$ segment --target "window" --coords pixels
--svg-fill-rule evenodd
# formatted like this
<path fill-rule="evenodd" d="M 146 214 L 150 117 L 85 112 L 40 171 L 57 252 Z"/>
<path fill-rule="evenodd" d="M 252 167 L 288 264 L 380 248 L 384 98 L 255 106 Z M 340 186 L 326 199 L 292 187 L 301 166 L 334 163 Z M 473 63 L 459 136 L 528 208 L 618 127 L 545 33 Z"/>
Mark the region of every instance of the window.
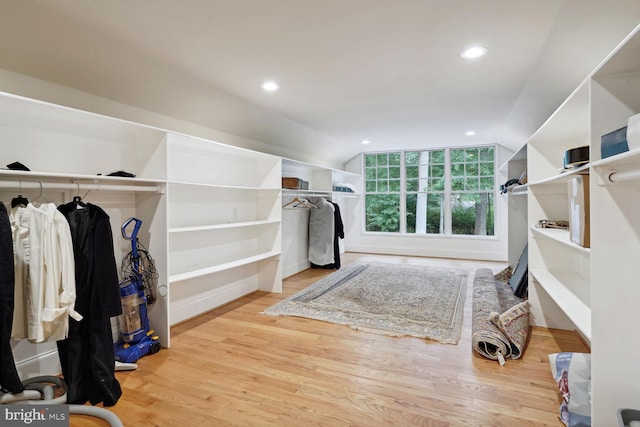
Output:
<path fill-rule="evenodd" d="M 494 215 L 495 171 L 494 147 L 481 147 L 364 154 L 365 184 L 365 230 L 371 232 L 384 232 L 435 235 L 494 235 Z"/>
<path fill-rule="evenodd" d="M 407 233 L 429 234 L 444 234 L 444 202 L 445 180 L 445 150 L 436 151 L 405 152 L 405 171 L 406 229 Z"/>
<path fill-rule="evenodd" d="M 451 221 L 453 234 L 474 235 L 494 235 L 494 151 L 493 147 L 450 149 L 451 169 Z"/>
<path fill-rule="evenodd" d="M 400 232 L 399 214 L 400 210 L 400 197 L 401 187 L 400 174 L 401 170 L 400 153 L 384 153 L 365 156 L 365 182 L 366 202 L 365 222 L 367 231 L 390 232 Z"/>

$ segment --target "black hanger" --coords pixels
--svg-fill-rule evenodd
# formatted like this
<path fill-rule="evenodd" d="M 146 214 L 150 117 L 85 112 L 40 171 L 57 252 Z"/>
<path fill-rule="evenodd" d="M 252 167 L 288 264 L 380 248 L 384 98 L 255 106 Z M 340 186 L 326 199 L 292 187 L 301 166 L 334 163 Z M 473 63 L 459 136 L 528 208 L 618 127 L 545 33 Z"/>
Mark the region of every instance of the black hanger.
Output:
<path fill-rule="evenodd" d="M 17 206 L 22 206 L 26 207 L 29 203 L 29 200 L 22 195 L 21 192 L 21 181 L 20 184 L 19 195 L 11 200 L 11 207 L 14 208 Z"/>
<path fill-rule="evenodd" d="M 80 185 L 79 183 L 75 183 L 77 186 L 77 192 L 76 196 L 73 197 L 73 199 L 72 204 L 73 202 L 75 204 L 75 208 L 78 209 L 84 208 L 88 205 L 82 201 L 82 198 L 79 193 L 80 193 Z"/>
<path fill-rule="evenodd" d="M 78 195 L 76 196 L 74 196 L 73 201 L 77 209 L 84 208 L 87 206 L 86 203 L 83 202 L 81 197 Z"/>
<path fill-rule="evenodd" d="M 19 195 L 11 200 L 11 207 L 14 208 L 17 206 L 22 206 L 26 207 L 29 203 L 28 199 L 22 196 L 22 194 L 19 194 Z"/>

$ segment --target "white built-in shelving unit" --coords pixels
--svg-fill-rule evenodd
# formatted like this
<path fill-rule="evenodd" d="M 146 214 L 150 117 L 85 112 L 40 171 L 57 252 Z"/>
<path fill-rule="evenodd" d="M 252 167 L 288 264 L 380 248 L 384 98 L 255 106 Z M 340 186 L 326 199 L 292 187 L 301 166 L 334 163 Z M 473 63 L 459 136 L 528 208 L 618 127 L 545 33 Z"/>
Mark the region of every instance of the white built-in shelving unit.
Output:
<path fill-rule="evenodd" d="M 7 94 L 0 94 L 0 133 L 3 165 L 18 161 L 26 165 L 31 171 L 0 170 L 0 199 L 8 205 L 13 197 L 22 194 L 33 201 L 64 203 L 79 195 L 84 201 L 101 206 L 110 217 L 117 263 L 131 249 L 130 242 L 122 238 L 120 228 L 129 217 L 137 217 L 143 221 L 138 238 L 154 258 L 158 274 L 158 300 L 150 309 L 151 325 L 164 347 L 169 347 L 171 326 L 254 291 L 282 292 L 281 253 L 281 158 L 147 126 Z M 51 371 L 57 363 L 55 343 L 33 344 L 20 340 L 13 343 L 14 355 L 22 376 Z M 106 176 L 115 171 L 125 171 L 135 174 L 135 178 Z"/>
<path fill-rule="evenodd" d="M 507 219 L 508 223 L 507 227 L 508 239 L 508 265 L 514 269 L 527 242 L 527 201 L 528 185 L 524 184 L 511 187 L 508 192 L 500 195 L 507 198 Z M 500 179 L 502 180 L 501 184 L 506 182 L 511 179 L 519 179 L 527 170 L 527 145 L 525 144 L 510 157 L 498 170 Z"/>
<path fill-rule="evenodd" d="M 308 190 L 294 189 L 282 189 L 282 206 L 286 204 L 295 197 L 303 198 L 312 197 L 325 197 L 340 206 L 341 214 L 346 227 L 355 222 L 351 220 L 352 215 L 358 209 L 362 186 L 361 181 L 361 175 L 342 170 L 320 166 L 289 159 L 282 159 L 282 177 L 290 177 L 299 178 L 308 182 Z M 289 209 L 285 208 L 282 212 L 283 229 L 282 234 L 282 245 L 283 257 L 282 268 L 284 277 L 290 276 L 309 267 L 308 254 L 308 225 L 309 211 L 305 209 Z M 351 192 L 333 191 L 338 184 L 350 184 L 357 191 Z M 344 243 L 340 240 L 341 252 L 344 252 Z"/>
<path fill-rule="evenodd" d="M 168 280 L 171 291 L 169 304 L 171 324 L 185 320 L 257 290 L 282 292 L 282 278 L 279 264 L 281 233 L 280 227 L 281 213 L 280 206 L 281 160 L 277 157 L 219 144 L 183 135 L 169 134 L 167 138 L 168 152 L 168 257 L 169 263 Z"/>
<path fill-rule="evenodd" d="M 303 194 L 327 194 L 332 196 L 353 197 L 360 197 L 361 181 L 361 175 L 333 168 L 325 167 L 298 161 L 289 159 L 282 159 L 282 176 L 299 178 L 308 182 L 309 186 L 308 190 L 283 190 L 286 192 Z M 355 187 L 356 191 L 352 193 L 350 192 L 334 191 L 335 186 L 342 183 L 350 184 Z"/>
<path fill-rule="evenodd" d="M 637 398 L 640 393 L 640 366 L 637 361 L 640 350 L 637 315 L 640 298 L 637 267 L 640 254 L 640 147 L 630 147 L 631 151 L 602 159 L 600 148 L 601 136 L 625 126 L 629 117 L 640 113 L 640 35 L 637 28 L 568 98 L 527 143 L 529 259 L 529 297 L 533 323 L 537 325 L 578 330 L 592 348 L 592 425 L 615 425 L 617 408 L 640 408 Z M 536 228 L 539 219 L 569 220 L 569 195 L 567 182 L 579 174 L 589 174 L 591 247 L 585 248 L 570 241 L 568 231 Z M 590 146 L 590 164 L 570 171 L 562 171 L 564 150 L 585 145 Z"/>

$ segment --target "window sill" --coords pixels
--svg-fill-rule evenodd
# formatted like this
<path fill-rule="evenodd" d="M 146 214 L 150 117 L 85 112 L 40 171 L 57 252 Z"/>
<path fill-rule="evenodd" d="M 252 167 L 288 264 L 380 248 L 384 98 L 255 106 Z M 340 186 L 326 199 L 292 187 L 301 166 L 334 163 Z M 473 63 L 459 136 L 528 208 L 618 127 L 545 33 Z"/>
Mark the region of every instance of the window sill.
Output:
<path fill-rule="evenodd" d="M 452 235 L 434 234 L 425 234 L 390 232 L 375 232 L 363 231 L 361 235 L 366 236 L 395 237 L 419 238 L 436 239 L 445 239 L 468 240 L 480 240 L 485 241 L 489 240 L 496 241 L 500 240 L 497 236 L 493 235 L 489 236 L 477 235 L 462 235 L 456 234 Z"/>

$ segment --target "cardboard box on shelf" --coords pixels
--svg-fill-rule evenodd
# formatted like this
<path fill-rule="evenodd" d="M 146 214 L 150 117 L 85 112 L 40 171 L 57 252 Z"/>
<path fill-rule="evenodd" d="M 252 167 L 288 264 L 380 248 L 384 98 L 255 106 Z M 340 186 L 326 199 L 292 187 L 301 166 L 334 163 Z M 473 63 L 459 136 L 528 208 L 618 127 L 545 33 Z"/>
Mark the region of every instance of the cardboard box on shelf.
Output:
<path fill-rule="evenodd" d="M 586 248 L 590 248 L 590 210 L 589 205 L 590 201 L 589 194 L 589 174 L 578 175 L 570 180 L 568 184 L 569 196 L 569 225 L 570 241 Z"/>
<path fill-rule="evenodd" d="M 309 186 L 308 180 L 307 182 L 299 178 L 293 177 L 282 177 L 282 188 L 289 189 L 308 190 Z"/>

